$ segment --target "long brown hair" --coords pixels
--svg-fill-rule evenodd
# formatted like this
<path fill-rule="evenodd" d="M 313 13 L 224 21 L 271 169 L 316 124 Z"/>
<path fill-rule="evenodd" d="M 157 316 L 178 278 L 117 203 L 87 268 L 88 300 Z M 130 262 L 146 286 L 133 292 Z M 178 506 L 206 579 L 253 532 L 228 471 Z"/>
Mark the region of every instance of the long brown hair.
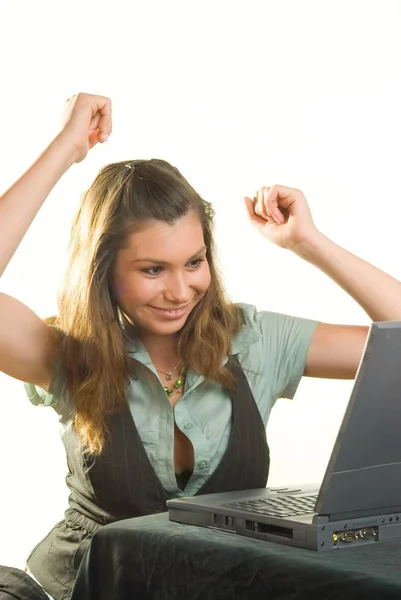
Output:
<path fill-rule="evenodd" d="M 67 391 L 74 403 L 75 427 L 84 446 L 93 454 L 100 453 L 105 441 L 108 415 L 126 406 L 126 392 L 130 377 L 134 374 L 135 364 L 127 351 L 128 331 L 115 300 L 111 284 L 117 252 L 126 246 L 128 236 L 144 220 L 158 220 L 171 224 L 190 212 L 195 212 L 202 224 L 211 278 L 208 290 L 188 318 L 179 336 L 178 353 L 183 363 L 205 377 L 214 380 L 231 390 L 235 383 L 231 375 L 222 364 L 224 357 L 229 353 L 232 335 L 242 326 L 242 316 L 236 306 L 225 299 L 222 283 L 216 267 L 213 234 L 213 208 L 190 185 L 178 170 L 165 161 L 153 159 L 109 164 L 100 171 L 89 190 L 85 193 L 73 223 L 69 245 L 67 269 L 59 293 L 59 315 L 45 320 L 61 331 L 62 339 L 58 359 L 62 369 L 62 378 Z"/>

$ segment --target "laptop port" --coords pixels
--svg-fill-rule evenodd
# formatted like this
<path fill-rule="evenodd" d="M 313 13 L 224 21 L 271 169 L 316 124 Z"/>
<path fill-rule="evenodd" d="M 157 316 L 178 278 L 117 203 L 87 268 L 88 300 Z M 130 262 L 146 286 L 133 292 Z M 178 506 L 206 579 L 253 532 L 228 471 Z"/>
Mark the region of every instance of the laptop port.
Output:
<path fill-rule="evenodd" d="M 373 541 L 377 540 L 378 531 L 378 527 L 367 527 L 369 528 L 364 528 L 345 531 L 338 531 L 333 533 L 333 543 L 335 546 L 339 543 L 348 543 L 364 541 L 368 540 Z"/>
<path fill-rule="evenodd" d="M 293 539 L 293 530 L 291 529 L 269 524 L 254 521 L 246 520 L 246 529 L 259 533 L 273 535 Z"/>

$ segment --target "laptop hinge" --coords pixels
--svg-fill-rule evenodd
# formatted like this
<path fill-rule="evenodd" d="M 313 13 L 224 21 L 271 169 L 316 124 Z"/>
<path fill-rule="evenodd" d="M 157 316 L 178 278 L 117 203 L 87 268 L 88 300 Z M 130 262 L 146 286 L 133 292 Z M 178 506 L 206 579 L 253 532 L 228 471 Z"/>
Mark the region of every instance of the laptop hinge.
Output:
<path fill-rule="evenodd" d="M 374 517 L 378 515 L 393 514 L 401 513 L 401 506 L 396 506 L 392 507 L 387 507 L 377 508 L 369 510 L 364 510 L 348 512 L 335 513 L 328 515 L 316 515 L 316 519 L 314 519 L 314 522 L 318 523 L 347 520 L 368 517 Z"/>

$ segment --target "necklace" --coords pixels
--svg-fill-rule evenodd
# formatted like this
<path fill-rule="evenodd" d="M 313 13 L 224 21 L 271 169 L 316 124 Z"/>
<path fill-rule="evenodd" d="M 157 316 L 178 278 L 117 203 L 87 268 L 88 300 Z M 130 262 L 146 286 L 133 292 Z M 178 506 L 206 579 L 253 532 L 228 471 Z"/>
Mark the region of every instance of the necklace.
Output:
<path fill-rule="evenodd" d="M 180 392 L 182 388 L 184 383 L 183 379 L 188 369 L 182 369 L 179 376 L 172 385 L 171 387 L 167 386 L 164 386 L 164 389 L 169 399 L 174 392 Z M 170 382 L 172 379 L 172 374 L 177 368 L 180 362 L 179 360 L 178 362 L 173 368 L 170 372 L 166 372 L 156 369 L 157 371 L 165 376 L 166 381 Z"/>
<path fill-rule="evenodd" d="M 170 372 L 166 373 L 160 370 L 156 370 L 160 373 L 161 373 L 166 376 L 166 380 L 169 381 L 171 381 L 172 377 L 172 373 L 175 371 L 178 366 L 180 362 L 179 360 L 178 362 Z"/>
<path fill-rule="evenodd" d="M 184 383 L 184 378 L 188 370 L 187 368 L 183 368 L 180 373 L 180 375 L 175 381 L 171 387 L 165 386 L 164 385 L 164 389 L 166 393 L 169 399 L 173 393 L 181 391 L 183 387 Z M 165 375 L 167 381 L 172 381 L 172 374 L 177 367 L 179 363 L 169 372 L 167 373 L 159 370 L 156 371 Z"/>
<path fill-rule="evenodd" d="M 184 378 L 188 370 L 189 369 L 182 369 L 181 372 L 180 376 L 174 383 L 171 388 L 167 386 L 164 386 L 164 389 L 168 397 L 169 399 L 174 392 L 179 392 L 182 390 L 184 383 Z"/>

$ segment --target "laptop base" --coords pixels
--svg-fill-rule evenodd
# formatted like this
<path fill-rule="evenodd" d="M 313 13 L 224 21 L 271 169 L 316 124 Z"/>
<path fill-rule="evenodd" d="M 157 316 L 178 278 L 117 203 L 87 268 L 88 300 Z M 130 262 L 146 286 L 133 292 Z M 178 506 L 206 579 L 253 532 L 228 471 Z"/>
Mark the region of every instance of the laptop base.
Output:
<path fill-rule="evenodd" d="M 276 501 L 279 496 L 290 497 L 292 502 L 309 495 L 315 497 L 318 491 L 315 486 L 301 486 L 296 489 L 287 488 L 251 490 L 206 495 L 202 496 L 172 499 L 167 502 L 170 520 L 182 524 L 198 526 L 244 536 L 256 539 L 318 551 L 327 551 L 383 542 L 401 540 L 401 511 L 399 506 L 391 508 L 383 507 L 379 514 L 349 514 L 330 516 L 320 515 L 312 510 L 303 514 L 290 514 L 280 517 L 272 514 L 268 514 L 268 510 L 252 510 L 260 500 L 267 507 L 271 501 Z"/>
<path fill-rule="evenodd" d="M 342 521 L 330 522 L 325 525 L 310 524 L 305 526 L 299 523 L 299 527 L 293 522 L 281 525 L 268 523 L 258 515 L 249 515 L 249 518 L 239 517 L 224 514 L 191 512 L 170 508 L 169 513 L 170 520 L 183 524 L 199 526 L 257 539 L 264 541 L 278 543 L 316 551 L 326 551 L 346 548 L 381 542 L 401 540 L 401 515 L 384 515 L 369 519 L 361 518 L 350 521 Z M 399 522 L 394 521 L 397 517 Z"/>

